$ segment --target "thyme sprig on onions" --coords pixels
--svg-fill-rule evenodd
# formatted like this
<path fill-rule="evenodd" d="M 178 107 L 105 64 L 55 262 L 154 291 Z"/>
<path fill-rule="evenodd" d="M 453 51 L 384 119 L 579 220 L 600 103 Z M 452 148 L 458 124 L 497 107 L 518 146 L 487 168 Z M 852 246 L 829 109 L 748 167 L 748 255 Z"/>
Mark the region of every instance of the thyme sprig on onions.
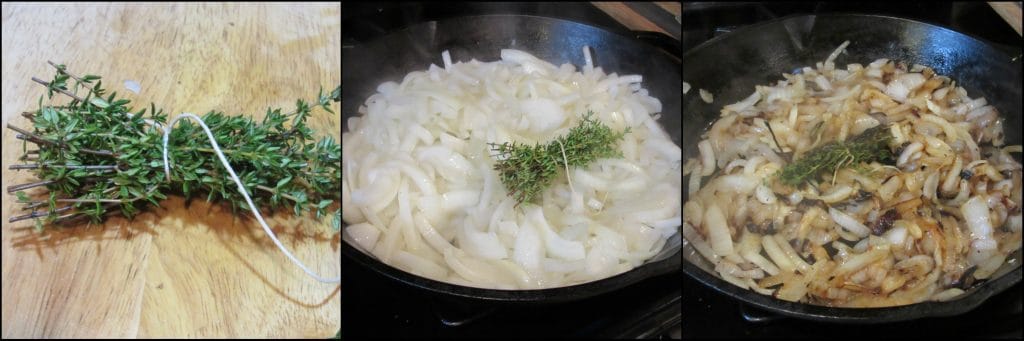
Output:
<path fill-rule="evenodd" d="M 582 167 L 599 158 L 622 157 L 621 153 L 616 147 L 617 141 L 622 140 L 625 134 L 630 132 L 629 126 L 623 132 L 614 132 L 611 128 L 592 118 L 593 112 L 588 111 L 580 124 L 572 128 L 569 133 L 545 144 L 538 143 L 532 146 L 509 141 L 501 144 L 488 143 L 496 154 L 497 161 L 493 169 L 500 173 L 500 178 L 510 195 L 516 199 L 517 205 L 526 202 L 532 202 L 542 191 L 548 187 L 560 168 L 566 167 Z"/>
<path fill-rule="evenodd" d="M 889 132 L 889 127 L 885 125 L 880 125 L 864 131 L 863 133 L 847 141 L 834 141 L 818 147 L 809 151 L 800 159 L 789 164 L 777 172 L 777 177 L 784 185 L 797 186 L 816 178 L 825 173 L 834 173 L 842 168 L 861 163 L 879 162 L 891 164 L 893 159 L 893 155 L 889 145 L 893 137 Z"/>

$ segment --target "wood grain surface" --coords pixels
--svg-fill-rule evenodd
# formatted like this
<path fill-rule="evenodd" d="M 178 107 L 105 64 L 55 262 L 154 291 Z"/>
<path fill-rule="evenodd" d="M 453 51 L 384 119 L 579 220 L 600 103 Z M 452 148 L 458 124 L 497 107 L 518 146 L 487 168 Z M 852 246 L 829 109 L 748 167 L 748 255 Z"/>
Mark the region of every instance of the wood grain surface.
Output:
<path fill-rule="evenodd" d="M 2 196 L 2 338 L 152 338 L 175 337 L 212 338 L 229 337 L 332 338 L 340 327 L 340 285 L 319 283 L 298 269 L 276 248 L 254 219 L 233 215 L 229 207 L 173 196 L 132 220 L 116 217 L 100 225 L 82 225 L 34 233 L 31 220 L 8 224 L 9 218 L 22 212 L 5 189 Z M 106 88 L 132 100 L 132 106 L 155 104 L 174 115 L 183 111 L 201 114 L 211 110 L 262 117 L 267 107 L 293 109 L 296 98 L 312 100 L 321 85 L 328 91 L 340 84 L 340 5 L 295 3 L 250 5 L 160 4 L 4 4 L 2 8 L 2 70 L 3 124 L 31 127 L 18 113 L 37 109 L 36 102 L 45 89 L 29 78 L 52 79 L 54 71 L 45 61 L 67 64 L 68 71 L 101 75 Z M 327 278 L 339 275 L 340 235 L 319 222 L 282 212 L 264 212 L 283 244 L 314 271 Z M 8 170 L 21 154 L 22 146 L 12 130 L 2 129 L 2 187 L 33 181 L 32 173 Z M 340 116 L 315 109 L 309 126 L 340 139 Z M 126 90 L 123 81 L 132 79 L 143 86 L 139 95 Z"/>
<path fill-rule="evenodd" d="M 995 11 L 1019 34 L 1017 35 L 1022 35 L 1022 21 L 1024 21 L 1024 16 L 1022 16 L 1022 6 L 1021 2 L 987 2 Z"/>
<path fill-rule="evenodd" d="M 650 20 L 650 19 L 632 9 L 623 2 L 591 2 L 591 4 L 607 14 L 630 30 L 659 32 L 670 36 L 673 35 Z M 676 17 L 678 22 L 681 15 L 681 3 L 673 2 L 654 2 L 653 4 Z"/>

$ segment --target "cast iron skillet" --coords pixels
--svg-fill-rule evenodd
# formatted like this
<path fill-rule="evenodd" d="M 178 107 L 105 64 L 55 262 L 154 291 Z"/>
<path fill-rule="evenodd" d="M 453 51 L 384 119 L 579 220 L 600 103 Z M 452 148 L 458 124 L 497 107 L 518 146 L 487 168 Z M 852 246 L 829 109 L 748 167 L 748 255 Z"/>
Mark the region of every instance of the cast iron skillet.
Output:
<path fill-rule="evenodd" d="M 659 121 L 678 145 L 682 137 L 680 120 L 681 64 L 679 56 L 681 51 L 678 41 L 665 42 L 661 37 L 647 33 L 638 33 L 632 38 L 574 22 L 542 17 L 511 15 L 463 17 L 419 24 L 343 51 L 342 130 L 347 130 L 347 117 L 358 115 L 357 110 L 383 81 L 399 81 L 409 72 L 427 69 L 431 63 L 443 65 L 440 54 L 448 49 L 453 61 L 476 59 L 482 61 L 500 60 L 500 49 L 511 48 L 523 50 L 554 64 L 571 63 L 578 67 L 584 64 L 582 49 L 584 45 L 590 46 L 595 66 L 600 66 L 608 73 L 644 75 L 643 86 L 663 103 L 663 115 Z M 556 302 L 576 300 L 613 291 L 650 277 L 676 271 L 680 268 L 680 251 L 681 235 L 677 233 L 666 245 L 665 250 L 643 265 L 614 277 L 574 286 L 537 290 L 492 290 L 455 285 L 423 278 L 389 266 L 343 242 L 342 253 L 359 263 L 395 280 L 439 294 L 482 300 L 508 302 Z M 643 42 L 654 38 L 653 44 L 664 48 L 656 48 Z"/>
<path fill-rule="evenodd" d="M 833 14 L 792 16 L 746 27 L 710 40 L 688 52 L 684 57 L 684 80 L 691 84 L 692 90 L 685 96 L 684 155 L 691 157 L 698 153 L 695 147 L 703 130 L 719 116 L 721 106 L 736 102 L 750 95 L 755 85 L 773 83 L 781 78 L 782 73 L 792 73 L 799 68 L 822 61 L 845 40 L 852 42 L 836 60 L 837 69 L 851 63 L 867 64 L 879 58 L 887 58 L 930 66 L 938 73 L 953 78 L 966 89 L 971 97 L 983 96 L 1003 115 L 1007 145 L 1021 144 L 1021 85 L 1021 62 L 973 38 L 942 27 L 900 18 L 866 15 Z M 708 262 L 687 244 L 684 248 L 684 272 L 699 281 L 731 297 L 773 312 L 805 319 L 844 322 L 888 322 L 932 316 L 948 316 L 964 313 L 978 306 L 986 299 L 1021 281 L 1021 250 L 1010 256 L 1014 261 L 1002 268 L 987 281 L 970 289 L 962 298 L 947 302 L 929 302 L 897 307 L 859 309 L 849 308 L 835 308 L 788 302 L 742 289 L 720 279 Z M 705 104 L 696 93 L 700 87 L 716 95 L 712 104 Z"/>

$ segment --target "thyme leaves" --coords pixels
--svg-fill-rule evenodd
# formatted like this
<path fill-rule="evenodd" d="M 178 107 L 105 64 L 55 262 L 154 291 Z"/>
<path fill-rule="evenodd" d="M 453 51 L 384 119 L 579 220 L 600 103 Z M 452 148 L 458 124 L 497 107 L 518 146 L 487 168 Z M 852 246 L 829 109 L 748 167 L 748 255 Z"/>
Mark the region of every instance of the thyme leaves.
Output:
<path fill-rule="evenodd" d="M 879 162 L 892 163 L 893 155 L 889 147 L 892 137 L 887 126 L 880 125 L 864 131 L 863 133 L 847 141 L 834 141 L 818 147 L 806 153 L 804 157 L 789 164 L 777 173 L 778 179 L 784 184 L 790 186 L 797 186 L 814 179 L 825 173 L 834 173 L 839 169 L 861 163 Z"/>
<path fill-rule="evenodd" d="M 509 142 L 501 144 L 489 143 L 498 160 L 493 168 L 500 173 L 500 178 L 511 196 L 515 198 L 518 204 L 532 201 L 552 182 L 559 168 L 584 166 L 599 158 L 621 157 L 621 153 L 616 147 L 616 142 L 622 139 L 631 130 L 627 127 L 623 132 L 615 132 L 610 128 L 592 117 L 594 112 L 587 112 L 580 124 L 570 130 L 568 134 L 561 136 L 546 144 L 538 143 L 532 146 L 513 142 Z"/>
<path fill-rule="evenodd" d="M 198 125 L 183 121 L 170 131 L 168 152 L 172 167 L 169 175 L 164 172 L 162 126 L 167 124 L 169 116 L 153 104 L 136 112 L 129 106 L 130 100 L 118 98 L 116 91 L 105 97 L 101 77 L 93 75 L 75 76 L 64 64 L 49 63 L 58 71 L 51 82 L 32 79 L 45 86 L 48 94 L 61 93 L 74 99 L 66 105 L 40 104 L 38 111 L 21 113 L 33 123 L 28 130 L 8 124 L 8 128 L 20 133 L 17 138 L 37 146 L 36 150 L 25 150 L 21 160 L 33 160 L 34 164 L 11 165 L 10 169 L 31 169 L 40 181 L 7 188 L 30 213 L 10 218 L 11 222 L 34 218 L 38 230 L 44 225 L 86 218 L 98 223 L 108 214 L 118 212 L 130 218 L 151 204 L 159 206 L 161 200 L 173 193 L 191 197 L 202 194 L 209 200 L 220 200 L 231 204 L 233 210 L 250 208 L 210 147 L 207 136 Z M 201 115 L 256 205 L 270 208 L 291 207 L 297 215 L 305 211 L 315 212 L 317 218 L 325 217 L 339 220 L 340 211 L 327 212 L 340 193 L 340 144 L 331 136 L 317 137 L 306 122 L 313 108 L 320 107 L 330 112 L 331 98 L 340 93 L 340 86 L 326 95 L 322 88 L 312 105 L 299 99 L 293 112 L 282 114 L 280 109 L 268 110 L 262 121 L 244 116 L 230 116 L 214 111 Z M 48 193 L 29 196 L 22 189 L 46 186 Z M 331 226 L 340 230 L 340 223 L 332 222 Z M 80 89 L 88 90 L 83 96 L 78 93 Z"/>

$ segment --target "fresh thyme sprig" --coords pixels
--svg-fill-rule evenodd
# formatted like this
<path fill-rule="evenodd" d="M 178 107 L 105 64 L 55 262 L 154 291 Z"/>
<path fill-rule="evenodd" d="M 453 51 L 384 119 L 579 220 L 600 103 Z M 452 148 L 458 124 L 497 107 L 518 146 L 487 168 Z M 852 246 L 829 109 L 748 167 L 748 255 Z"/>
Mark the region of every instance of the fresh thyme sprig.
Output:
<path fill-rule="evenodd" d="M 189 198 L 202 193 L 208 201 L 223 200 L 231 203 L 233 211 L 249 208 L 212 149 L 202 128 L 186 120 L 176 124 L 169 137 L 169 154 L 171 173 L 168 180 L 164 171 L 161 127 L 167 123 L 167 114 L 152 105 L 137 111 L 128 106 L 130 100 L 117 98 L 116 92 L 104 98 L 101 77 L 90 75 L 79 77 L 68 72 L 65 66 L 51 63 L 58 71 L 51 82 L 32 79 L 47 87 L 50 100 L 56 92 L 72 97 L 68 105 L 44 105 L 40 95 L 38 111 L 21 113 L 34 123 L 31 131 L 8 124 L 8 128 L 18 132 L 17 138 L 23 140 L 23 161 L 35 163 L 12 165 L 10 169 L 33 169 L 40 181 L 7 187 L 30 213 L 10 218 L 11 222 L 35 218 L 37 230 L 44 225 L 87 217 L 98 223 L 116 207 L 125 217 L 132 217 L 151 203 L 156 205 L 170 193 L 179 193 Z M 312 209 L 318 218 L 332 215 L 332 227 L 340 230 L 340 210 L 328 213 L 328 209 L 340 193 L 340 146 L 330 135 L 317 140 L 306 122 L 313 108 L 304 101 L 298 100 L 294 111 L 283 115 L 280 109 L 268 109 L 263 119 L 258 122 L 247 116 L 229 116 L 213 110 L 202 117 L 257 206 L 271 208 L 291 205 L 296 215 Z M 316 105 L 331 113 L 330 102 L 340 100 L 340 86 L 329 94 L 319 93 Z M 44 185 L 49 192 L 39 199 L 32 199 L 23 190 Z M 27 150 L 26 142 L 34 143 L 39 149 Z M 68 79 L 74 79 L 74 90 L 68 90 Z M 84 96 L 77 94 L 82 86 L 88 90 Z"/>
<path fill-rule="evenodd" d="M 607 126 L 592 117 L 593 113 L 588 111 L 580 124 L 572 128 L 567 135 L 561 136 L 546 144 L 537 143 L 533 146 L 511 142 L 501 144 L 489 143 L 497 159 L 494 169 L 500 173 L 500 177 L 510 195 L 517 199 L 517 205 L 526 202 L 530 202 L 549 185 L 559 169 L 568 166 L 577 167 L 584 166 L 599 158 L 621 157 L 621 153 L 615 147 L 617 141 L 630 131 L 628 127 L 622 132 L 615 133 Z"/>
<path fill-rule="evenodd" d="M 867 129 L 861 134 L 845 142 L 834 141 L 818 147 L 806 153 L 803 158 L 791 163 L 778 171 L 777 176 L 782 183 L 789 186 L 797 186 L 818 176 L 825 173 L 835 173 L 838 169 L 859 163 L 882 162 L 891 162 L 893 156 L 888 144 L 892 139 L 888 126 L 882 125 Z"/>

